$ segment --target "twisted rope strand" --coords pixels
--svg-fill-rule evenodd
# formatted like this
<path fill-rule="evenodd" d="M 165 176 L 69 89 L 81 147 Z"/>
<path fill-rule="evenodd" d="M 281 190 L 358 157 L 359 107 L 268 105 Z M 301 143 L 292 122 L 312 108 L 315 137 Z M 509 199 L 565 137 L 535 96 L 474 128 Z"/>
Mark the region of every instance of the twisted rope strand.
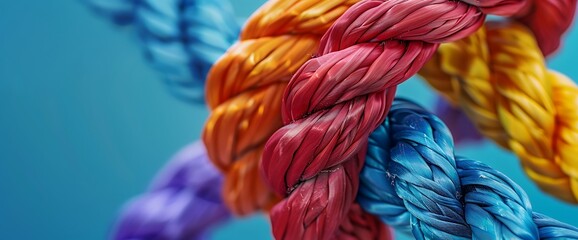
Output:
<path fill-rule="evenodd" d="M 366 164 L 360 175 L 361 182 L 358 200 L 365 210 L 381 217 L 384 222 L 400 229 L 407 230 L 410 226 L 415 239 L 578 239 L 578 228 L 562 223 L 550 218 L 533 212 L 528 198 L 523 189 L 503 174 L 480 162 L 454 156 L 452 137 L 446 125 L 436 116 L 410 101 L 397 99 L 394 103 L 386 120 L 370 135 Z"/>
<path fill-rule="evenodd" d="M 266 179 L 277 194 L 286 198 L 272 209 L 271 214 L 274 235 L 276 239 L 326 239 L 334 237 L 339 226 L 346 218 L 357 192 L 358 176 L 364 161 L 364 152 L 369 134 L 383 121 L 395 94 L 396 86 L 417 72 L 434 53 L 441 42 L 457 40 L 474 32 L 482 25 L 486 12 L 508 16 L 516 13 L 523 7 L 524 1 L 469 1 L 367 0 L 354 5 L 332 25 L 322 39 L 317 57 L 306 62 L 291 79 L 283 98 L 283 123 L 288 124 L 274 133 L 266 145 L 263 157 L 263 168 Z M 316 196 L 312 201 L 309 196 Z"/>
<path fill-rule="evenodd" d="M 559 47 L 561 43 L 563 35 L 572 24 L 576 10 L 577 0 L 531 0 L 527 5 L 527 10 L 524 14 L 520 14 L 517 18 L 518 21 L 530 28 L 533 33 L 544 56 L 548 56 L 554 53 Z"/>
<path fill-rule="evenodd" d="M 528 27 L 533 33 L 540 49 L 546 58 L 556 51 L 561 43 L 562 37 L 573 21 L 576 9 L 576 0 L 541 0 L 539 1 L 529 1 L 523 14 L 521 14 L 515 19 Z M 443 103 L 444 99 L 438 99 L 438 115 L 446 122 L 450 121 L 456 123 L 460 123 L 460 125 L 448 124 L 454 136 L 454 140 L 458 143 L 462 140 L 480 140 L 480 133 L 474 128 L 470 128 L 471 123 L 455 103 L 448 105 Z M 435 77 L 434 73 L 430 73 L 430 78 Z M 444 78 L 443 73 L 436 76 Z"/>
<path fill-rule="evenodd" d="M 158 174 L 149 191 L 137 197 L 125 206 L 116 225 L 114 239 L 118 240 L 157 239 L 205 239 L 205 233 L 215 225 L 229 219 L 230 215 L 220 197 L 220 187 L 222 183 L 222 176 L 211 164 L 207 158 L 203 144 L 198 142 L 188 146 L 178 153 Z"/>
<path fill-rule="evenodd" d="M 139 35 L 144 54 L 150 63 L 162 77 L 172 94 L 180 99 L 190 103 L 201 103 L 204 99 L 204 84 L 207 73 L 213 64 L 237 38 L 240 27 L 234 16 L 232 7 L 227 0 L 165 0 L 161 1 L 153 0 L 82 0 L 89 6 L 101 15 L 105 16 L 120 25 L 133 25 Z"/>
<path fill-rule="evenodd" d="M 520 24 L 511 23 L 483 28 L 474 35 L 466 39 L 442 45 L 434 58 L 419 72 L 431 85 L 459 106 L 483 134 L 502 146 L 518 155 L 527 174 L 544 191 L 568 202 L 578 203 L 578 161 L 574 160 L 578 149 L 578 130 L 575 126 L 578 121 L 574 94 L 578 93 L 578 88 L 568 79 L 547 69 L 542 55 L 530 31 Z"/>
<path fill-rule="evenodd" d="M 171 92 L 177 97 L 191 103 L 197 103 L 203 100 L 203 87 L 205 78 L 210 66 L 221 56 L 237 37 L 239 29 L 229 2 L 222 0 L 181 0 L 163 1 L 141 0 L 85 0 L 84 2 L 97 12 L 120 25 L 132 25 L 138 32 L 145 55 L 151 63 L 162 75 Z M 222 184 L 222 179 L 206 159 L 203 145 L 197 144 L 188 147 L 177 155 L 169 164 L 157 174 L 156 186 L 148 192 L 137 197 L 125 206 L 123 211 L 119 217 L 115 231 L 115 239 L 201 239 L 207 229 L 229 217 L 229 213 L 219 197 L 214 195 Z"/>
<path fill-rule="evenodd" d="M 357 0 L 307 0 L 293 1 L 271 0 L 251 16 L 241 33 L 240 42 L 231 47 L 228 51 L 212 68 L 207 78 L 207 101 L 212 111 L 205 127 L 203 137 L 210 159 L 225 175 L 223 194 L 225 202 L 234 213 L 244 215 L 263 208 L 267 209 L 278 201 L 263 182 L 259 173 L 263 145 L 273 132 L 281 126 L 281 96 L 291 75 L 314 53 L 322 34 L 333 22 L 338 17 Z"/>

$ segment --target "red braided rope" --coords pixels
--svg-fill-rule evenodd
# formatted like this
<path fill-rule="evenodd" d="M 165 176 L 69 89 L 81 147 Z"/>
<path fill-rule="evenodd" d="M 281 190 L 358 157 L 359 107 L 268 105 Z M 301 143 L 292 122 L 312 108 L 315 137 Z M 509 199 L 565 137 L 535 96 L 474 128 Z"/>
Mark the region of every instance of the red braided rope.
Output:
<path fill-rule="evenodd" d="M 519 20 L 530 28 L 534 34 L 541 50 L 544 56 L 548 56 L 554 52 L 559 48 L 563 34 L 565 33 L 572 23 L 574 18 L 577 2 L 576 0 L 530 0 L 531 4 L 527 4 L 526 11 L 519 15 Z"/>
<path fill-rule="evenodd" d="M 323 37 L 317 57 L 306 62 L 293 77 L 285 92 L 282 109 L 284 125 L 268 140 L 263 157 L 264 176 L 274 191 L 285 198 L 270 211 L 275 239 L 318 239 L 341 238 L 346 231 L 341 230 L 347 221 L 354 200 L 358 189 L 358 174 L 363 164 L 368 136 L 384 119 L 390 107 L 398 85 L 416 73 L 434 53 L 441 42 L 454 41 L 475 32 L 482 24 L 487 13 L 509 16 L 518 13 L 526 2 L 522 0 L 466 0 L 462 1 L 440 0 L 366 0 L 355 5 L 339 18 Z"/>

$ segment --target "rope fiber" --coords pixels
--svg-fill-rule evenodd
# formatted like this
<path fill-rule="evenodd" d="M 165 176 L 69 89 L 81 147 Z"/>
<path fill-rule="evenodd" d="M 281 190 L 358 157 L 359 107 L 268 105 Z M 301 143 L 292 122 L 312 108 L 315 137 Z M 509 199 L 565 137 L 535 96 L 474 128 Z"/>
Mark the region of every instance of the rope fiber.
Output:
<path fill-rule="evenodd" d="M 394 103 L 386 120 L 370 135 L 365 166 L 360 174 L 361 182 L 358 200 L 363 208 L 381 218 L 384 222 L 402 230 L 411 230 L 415 239 L 578 239 L 578 228 L 562 223 L 533 211 L 529 200 L 523 189 L 503 174 L 480 162 L 461 157 L 455 157 L 452 137 L 446 125 L 436 116 L 410 101 L 398 99 Z"/>
<path fill-rule="evenodd" d="M 333 22 L 340 15 L 356 1 L 334 0 L 305 0 L 293 1 L 273 0 L 266 3 L 249 18 L 241 33 L 240 41 L 230 48 L 227 52 L 213 67 L 208 75 L 206 92 L 208 105 L 212 111 L 204 129 L 203 137 L 210 159 L 225 175 L 225 181 L 223 189 L 223 197 L 228 207 L 237 215 L 246 215 L 261 209 L 267 210 L 278 200 L 265 184 L 260 174 L 261 158 L 265 141 L 281 126 L 281 103 L 282 95 L 288 81 L 295 72 L 314 52 L 322 35 Z"/>
<path fill-rule="evenodd" d="M 267 142 L 263 156 L 263 171 L 267 181 L 275 192 L 284 199 L 271 210 L 272 231 L 276 239 L 327 239 L 340 236 L 339 225 L 346 220 L 358 190 L 359 172 L 363 166 L 367 141 L 371 132 L 383 122 L 394 97 L 396 86 L 415 74 L 436 51 L 439 43 L 454 41 L 474 33 L 483 23 L 486 14 L 509 16 L 519 13 L 526 2 L 506 0 L 479 1 L 475 0 L 459 1 L 437 0 L 428 1 L 414 0 L 364 0 L 349 8 L 331 27 L 324 35 L 316 57 L 306 62 L 293 76 L 285 92 L 282 106 L 284 127 L 275 132 Z"/>
<path fill-rule="evenodd" d="M 493 140 L 499 145 L 514 152 L 520 158 L 523 168 L 531 179 L 544 191 L 570 203 L 578 203 L 578 163 L 575 159 L 578 153 L 578 121 L 577 102 L 578 88 L 573 82 L 562 75 L 547 69 L 544 58 L 531 32 L 520 23 L 489 23 L 487 27 L 482 28 L 475 34 L 465 39 L 442 45 L 432 60 L 419 72 L 433 87 L 462 109 L 483 135 Z"/>

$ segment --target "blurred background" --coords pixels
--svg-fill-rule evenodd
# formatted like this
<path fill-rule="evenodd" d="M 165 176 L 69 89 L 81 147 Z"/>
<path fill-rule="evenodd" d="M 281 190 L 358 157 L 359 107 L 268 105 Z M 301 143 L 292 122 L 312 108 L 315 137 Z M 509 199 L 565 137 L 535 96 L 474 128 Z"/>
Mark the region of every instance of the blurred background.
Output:
<path fill-rule="evenodd" d="M 144 191 L 154 175 L 171 155 L 186 144 L 199 138 L 207 113 L 206 107 L 186 105 L 169 95 L 159 77 L 143 58 L 135 37 L 130 30 L 119 28 L 96 16 L 78 1 L 5 1 L 0 1 L 0 239 L 104 239 L 109 236 L 113 222 L 122 204 L 130 198 Z M 461 147 L 458 153 L 487 163 L 505 173 L 523 187 L 530 196 L 535 210 L 573 225 L 578 225 L 578 207 L 569 206 L 541 193 L 523 174 L 515 157 L 489 142 L 483 144 Z M 231 222 L 213 232 L 214 239 L 270 239 L 270 230 L 266 218 L 261 215 Z M 574 80 L 578 79 L 575 55 L 578 51 L 578 32 L 575 26 L 567 35 L 563 49 L 549 63 L 550 67 L 564 73 Z M 403 84 L 398 93 L 431 108 L 435 96 L 417 77 Z M 233 1 L 238 18 L 246 18 L 265 1 L 261 0 Z"/>

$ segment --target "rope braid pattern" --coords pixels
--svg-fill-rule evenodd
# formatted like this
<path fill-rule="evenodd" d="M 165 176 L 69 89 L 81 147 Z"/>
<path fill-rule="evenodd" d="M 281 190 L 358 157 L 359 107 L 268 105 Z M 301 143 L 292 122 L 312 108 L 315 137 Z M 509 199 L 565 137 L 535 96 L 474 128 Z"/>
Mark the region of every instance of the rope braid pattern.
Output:
<path fill-rule="evenodd" d="M 144 53 L 150 63 L 162 76 L 164 81 L 173 95 L 189 103 L 201 103 L 204 99 L 204 84 L 207 73 L 213 64 L 237 38 L 239 30 L 239 24 L 235 18 L 232 7 L 228 1 L 223 0 L 82 0 L 98 13 L 110 19 L 120 25 L 133 25 L 139 35 Z"/>
<path fill-rule="evenodd" d="M 549 56 L 558 49 L 563 35 L 568 29 L 573 21 L 576 9 L 576 0 L 542 0 L 538 1 L 530 1 L 527 5 L 525 13 L 518 17 L 517 20 L 528 27 L 533 33 L 544 56 Z M 446 122 L 453 134 L 456 144 L 462 141 L 476 141 L 482 139 L 480 133 L 475 128 L 468 128 L 472 123 L 459 108 L 455 103 L 451 104 L 444 104 L 444 99 L 438 99 L 438 103 L 436 112 L 440 118 Z M 456 125 L 450 123 L 460 123 Z"/>
<path fill-rule="evenodd" d="M 454 156 L 454 145 L 448 128 L 441 120 L 421 107 L 409 101 L 397 99 L 394 103 L 385 121 L 370 135 L 366 162 L 361 174 L 361 183 L 358 200 L 364 209 L 381 217 L 383 221 L 404 230 L 411 230 L 416 239 L 578 239 L 578 228 L 557 221 L 545 216 L 533 212 L 530 202 L 523 189 L 503 174 L 480 162 Z"/>
<path fill-rule="evenodd" d="M 225 175 L 223 198 L 230 209 L 236 214 L 245 215 L 263 208 L 267 209 L 278 201 L 263 182 L 260 172 L 262 150 L 265 142 L 275 130 L 282 126 L 280 110 L 282 94 L 290 77 L 314 52 L 322 35 L 329 27 L 331 23 L 356 1 L 332 0 L 304 0 L 294 1 L 272 0 L 263 6 L 251 16 L 241 33 L 240 42 L 236 43 L 212 68 L 207 78 L 207 101 L 212 111 L 205 127 L 203 137 L 210 159 Z"/>
<path fill-rule="evenodd" d="M 224 0 L 173 0 L 165 1 L 143 0 L 84 0 L 92 9 L 119 25 L 133 25 L 138 32 L 145 55 L 157 71 L 161 73 L 172 94 L 180 99 L 190 103 L 199 103 L 204 101 L 204 83 L 207 73 L 212 65 L 236 39 L 240 28 L 234 17 L 233 11 L 229 2 Z M 150 191 L 137 197 L 126 205 L 117 222 L 114 237 L 116 239 L 203 239 L 207 229 L 229 218 L 230 215 L 219 195 L 223 178 L 207 159 L 203 144 L 192 144 L 176 155 L 165 168 L 158 173 Z"/>
<path fill-rule="evenodd" d="M 485 13 L 490 13 L 508 16 L 517 13 L 522 7 L 525 1 L 459 1 L 437 0 L 429 1 L 407 0 L 367 0 L 352 6 L 327 32 L 322 39 L 318 56 L 304 64 L 292 78 L 283 98 L 283 123 L 288 124 L 276 132 L 267 142 L 263 157 L 264 175 L 274 191 L 285 199 L 271 210 L 273 233 L 276 239 L 326 239 L 334 237 L 339 226 L 346 218 L 358 190 L 358 175 L 363 164 L 368 135 L 383 121 L 392 102 L 397 86 L 418 71 L 435 52 L 440 42 L 454 41 L 473 33 L 483 24 Z"/>
<path fill-rule="evenodd" d="M 230 214 L 220 197 L 220 187 L 222 183 L 222 176 L 212 165 L 208 160 L 202 143 L 198 142 L 188 146 L 178 153 L 160 172 L 148 192 L 137 197 L 124 207 L 124 210 L 120 216 L 115 230 L 114 239 L 118 240 L 157 239 L 204 239 L 208 229 L 230 218 Z"/>
<path fill-rule="evenodd" d="M 481 29 L 475 34 L 466 39 L 442 45 L 434 58 L 419 72 L 431 85 L 461 107 L 482 133 L 503 147 L 509 149 L 519 156 L 525 171 L 531 179 L 537 183 L 541 189 L 563 200 L 573 203 L 578 203 L 578 163 L 575 159 L 578 153 L 578 113 L 576 109 L 578 89 L 574 83 L 565 77 L 546 68 L 544 59 L 530 31 L 520 24 L 512 23 L 505 25 L 491 26 Z"/>

